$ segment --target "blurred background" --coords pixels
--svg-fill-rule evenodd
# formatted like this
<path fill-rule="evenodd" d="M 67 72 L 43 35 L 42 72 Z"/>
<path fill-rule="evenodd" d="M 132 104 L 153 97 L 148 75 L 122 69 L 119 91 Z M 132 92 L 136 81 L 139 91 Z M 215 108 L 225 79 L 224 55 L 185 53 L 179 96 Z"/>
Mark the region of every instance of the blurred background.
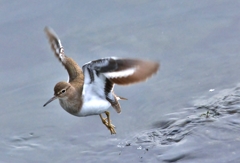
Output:
<path fill-rule="evenodd" d="M 178 1 L 140 0 L 63 1 L 10 1 L 2 0 L 0 4 L 0 82 L 1 86 L 0 101 L 0 162 L 131 162 L 239 162 L 239 131 L 240 127 L 239 114 L 239 91 L 240 47 L 240 2 L 236 0 L 191 1 L 185 0 Z M 122 113 L 118 114 L 111 108 L 111 122 L 116 126 L 117 135 L 112 135 L 101 122 L 99 116 L 94 116 L 82 118 L 72 116 L 63 110 L 56 100 L 46 107 L 42 106 L 53 94 L 53 86 L 60 81 L 66 81 L 68 76 L 66 71 L 54 56 L 51 50 L 43 30 L 46 25 L 52 27 L 61 39 L 66 54 L 82 65 L 89 61 L 109 56 L 139 58 L 157 61 L 161 63 L 160 71 L 147 82 L 125 87 L 115 86 L 115 93 L 120 96 L 126 97 L 129 101 L 121 101 Z"/>

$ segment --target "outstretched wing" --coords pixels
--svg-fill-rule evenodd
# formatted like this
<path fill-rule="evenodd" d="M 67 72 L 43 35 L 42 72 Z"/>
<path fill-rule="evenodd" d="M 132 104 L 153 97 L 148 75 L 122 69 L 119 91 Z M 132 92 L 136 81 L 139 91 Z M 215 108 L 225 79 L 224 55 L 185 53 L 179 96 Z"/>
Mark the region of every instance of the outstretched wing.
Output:
<path fill-rule="evenodd" d="M 155 73 L 156 73 L 159 67 L 159 63 L 151 61 L 136 59 L 130 59 L 110 57 L 111 58 L 105 58 L 93 61 L 87 63 L 82 67 L 86 67 L 88 69 L 88 73 L 90 71 L 95 71 L 99 74 L 100 73 L 102 74 L 112 82 L 112 83 L 122 85 L 126 85 L 135 83 L 143 81 L 150 77 Z M 92 82 L 94 79 L 90 72 L 90 78 Z"/>
<path fill-rule="evenodd" d="M 80 80 L 77 78 L 82 77 L 83 79 L 83 75 L 81 75 L 82 71 L 81 69 L 76 62 L 72 59 L 68 57 L 64 54 L 64 49 L 62 45 L 60 40 L 56 34 L 53 30 L 54 29 L 48 28 L 50 27 L 45 27 L 44 31 L 45 31 L 52 49 L 55 55 L 66 69 L 69 75 L 69 82 L 71 82 L 75 80 Z"/>
<path fill-rule="evenodd" d="M 118 102 L 118 99 L 125 99 L 117 96 L 113 92 L 114 84 L 125 85 L 131 84 L 143 81 L 145 80 L 155 73 L 156 73 L 159 67 L 159 63 L 154 62 L 150 61 L 135 59 L 125 59 L 112 57 L 108 58 L 105 58 L 89 62 L 83 65 L 83 72 L 85 77 L 84 82 L 85 91 L 89 90 L 93 91 L 99 95 L 105 97 L 111 104 L 115 108 L 117 112 L 122 111 Z"/>

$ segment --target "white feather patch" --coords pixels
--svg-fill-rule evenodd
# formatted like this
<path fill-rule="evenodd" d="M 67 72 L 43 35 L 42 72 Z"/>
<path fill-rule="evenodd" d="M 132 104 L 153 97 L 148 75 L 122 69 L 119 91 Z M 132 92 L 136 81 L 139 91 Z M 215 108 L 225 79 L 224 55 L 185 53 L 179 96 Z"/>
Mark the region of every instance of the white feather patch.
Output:
<path fill-rule="evenodd" d="M 65 59 L 64 61 L 65 58 L 65 55 L 62 53 L 60 53 L 59 56 L 61 60 L 61 61 L 65 63 Z"/>
<path fill-rule="evenodd" d="M 59 38 L 58 41 L 60 48 L 62 48 L 63 47 Z"/>
<path fill-rule="evenodd" d="M 104 73 L 104 75 L 108 78 L 113 78 L 126 77 L 131 75 L 135 72 L 136 68 L 132 68 L 128 69 L 122 71 L 112 72 Z"/>

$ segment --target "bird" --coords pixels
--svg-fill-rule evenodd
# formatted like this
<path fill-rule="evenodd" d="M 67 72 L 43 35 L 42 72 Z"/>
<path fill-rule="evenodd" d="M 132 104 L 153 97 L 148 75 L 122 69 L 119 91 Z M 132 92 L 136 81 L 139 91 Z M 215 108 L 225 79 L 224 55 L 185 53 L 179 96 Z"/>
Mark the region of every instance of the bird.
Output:
<path fill-rule="evenodd" d="M 126 98 L 116 95 L 113 90 L 115 85 L 128 85 L 144 81 L 150 77 L 157 72 L 160 66 L 160 63 L 152 61 L 146 60 L 129 58 L 107 57 L 100 59 L 94 60 L 86 63 L 81 67 L 71 58 L 65 55 L 64 49 L 61 42 L 59 38 L 53 29 L 49 27 L 45 27 L 44 30 L 50 44 L 51 48 L 56 56 L 68 72 L 68 81 L 62 81 L 57 83 L 54 88 L 54 93 L 53 97 L 48 100 L 43 106 L 44 107 L 54 100 L 58 98 L 60 104 L 63 109 L 74 116 L 83 117 L 95 115 L 99 115 L 102 122 L 107 128 L 111 134 L 116 134 L 115 126 L 111 123 L 110 116 L 109 108 L 114 108 L 118 114 L 121 112 L 121 107 L 118 100 L 127 100 Z M 106 115 L 105 119 L 102 114 Z"/>

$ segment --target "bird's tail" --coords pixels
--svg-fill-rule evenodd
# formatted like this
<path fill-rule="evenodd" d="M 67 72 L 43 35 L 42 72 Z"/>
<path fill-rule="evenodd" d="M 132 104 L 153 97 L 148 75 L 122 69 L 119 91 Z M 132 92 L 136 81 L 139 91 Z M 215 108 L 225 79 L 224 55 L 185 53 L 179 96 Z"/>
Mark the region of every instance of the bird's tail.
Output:
<path fill-rule="evenodd" d="M 119 96 L 117 96 L 117 100 L 127 100 L 129 99 Z"/>

